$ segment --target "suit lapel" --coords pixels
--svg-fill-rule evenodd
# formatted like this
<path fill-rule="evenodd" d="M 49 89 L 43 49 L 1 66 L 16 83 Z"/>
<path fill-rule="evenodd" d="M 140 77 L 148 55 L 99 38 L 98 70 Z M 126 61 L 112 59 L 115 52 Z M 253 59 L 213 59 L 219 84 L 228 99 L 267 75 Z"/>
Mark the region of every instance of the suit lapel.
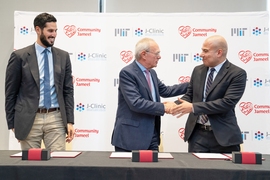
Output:
<path fill-rule="evenodd" d="M 60 55 L 59 55 L 57 50 L 53 47 L 52 48 L 53 62 L 54 74 L 54 78 L 55 86 L 58 86 L 58 83 L 56 82 L 61 82 L 59 74 L 61 74 L 61 60 Z"/>
<path fill-rule="evenodd" d="M 38 86 L 39 89 L 40 87 L 40 83 L 39 70 L 37 58 L 36 53 L 35 46 L 34 44 L 31 46 L 29 46 L 28 57 L 27 59 L 30 70 L 33 77 L 37 86 Z"/>
<path fill-rule="evenodd" d="M 208 68 L 206 66 L 202 66 L 201 72 L 200 73 L 198 77 L 200 78 L 198 82 L 200 82 L 199 87 L 199 92 L 202 92 L 200 95 L 199 99 L 203 99 L 204 95 L 204 90 L 205 82 L 207 74 L 207 72 Z"/>

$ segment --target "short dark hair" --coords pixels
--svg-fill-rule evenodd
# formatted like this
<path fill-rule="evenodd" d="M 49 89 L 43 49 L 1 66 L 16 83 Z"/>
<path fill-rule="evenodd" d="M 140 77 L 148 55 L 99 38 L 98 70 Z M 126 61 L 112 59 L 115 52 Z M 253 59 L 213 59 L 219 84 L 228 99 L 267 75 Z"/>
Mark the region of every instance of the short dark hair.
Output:
<path fill-rule="evenodd" d="M 45 26 L 46 28 L 46 23 L 49 22 L 57 22 L 56 18 L 52 15 L 47 13 L 42 13 L 38 15 L 37 15 L 34 20 L 34 28 L 37 26 L 41 28 L 42 30 Z"/>

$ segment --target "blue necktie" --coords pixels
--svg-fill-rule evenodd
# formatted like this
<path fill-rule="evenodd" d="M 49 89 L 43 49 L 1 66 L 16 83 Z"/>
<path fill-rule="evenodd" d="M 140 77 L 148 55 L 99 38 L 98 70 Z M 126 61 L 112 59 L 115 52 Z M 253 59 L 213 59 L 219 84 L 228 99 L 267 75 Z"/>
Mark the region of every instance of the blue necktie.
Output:
<path fill-rule="evenodd" d="M 44 55 L 44 106 L 47 110 L 48 109 L 51 107 L 51 103 L 50 86 L 50 76 L 49 69 L 48 54 L 47 56 L 48 49 L 46 49 L 43 51 Z"/>
<path fill-rule="evenodd" d="M 213 80 L 213 76 L 215 69 L 216 68 L 211 68 L 210 71 L 210 73 L 207 80 L 206 88 L 205 93 L 205 97 L 207 97 L 208 93 L 209 90 L 212 84 Z M 203 115 L 201 115 L 201 123 L 204 124 L 209 120 L 207 115 L 205 114 Z"/>

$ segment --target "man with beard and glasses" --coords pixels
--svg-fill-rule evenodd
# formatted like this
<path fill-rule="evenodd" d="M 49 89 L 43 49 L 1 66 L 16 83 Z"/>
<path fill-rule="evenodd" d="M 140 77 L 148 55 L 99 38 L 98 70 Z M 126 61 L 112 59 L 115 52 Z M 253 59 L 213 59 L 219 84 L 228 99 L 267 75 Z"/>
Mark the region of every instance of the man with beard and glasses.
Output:
<path fill-rule="evenodd" d="M 46 13 L 40 13 L 34 20 L 34 27 L 37 34 L 37 39 L 35 43 L 24 48 L 14 51 L 11 55 L 6 69 L 5 90 L 5 105 L 6 117 L 8 128 L 12 130 L 20 143 L 22 151 L 32 148 L 40 148 L 43 140 L 46 149 L 57 150 L 65 150 L 65 144 L 71 142 L 74 137 L 74 97 L 71 64 L 68 52 L 64 51 L 53 46 L 57 33 L 57 20 L 53 15 Z"/>

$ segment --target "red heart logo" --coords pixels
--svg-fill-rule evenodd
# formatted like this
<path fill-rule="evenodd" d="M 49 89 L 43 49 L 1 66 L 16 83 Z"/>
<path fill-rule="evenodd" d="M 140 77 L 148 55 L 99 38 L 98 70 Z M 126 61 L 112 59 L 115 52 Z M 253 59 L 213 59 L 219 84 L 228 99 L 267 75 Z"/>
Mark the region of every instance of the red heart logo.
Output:
<path fill-rule="evenodd" d="M 122 60 L 123 61 L 126 63 L 130 62 L 133 58 L 133 54 L 132 51 L 123 51 L 120 53 L 120 57 Z"/>
<path fill-rule="evenodd" d="M 184 140 L 185 129 L 184 128 L 180 128 L 178 131 L 179 137 Z"/>
<path fill-rule="evenodd" d="M 190 26 L 180 26 L 178 29 L 179 34 L 184 38 L 186 38 L 190 35 L 192 31 Z"/>
<path fill-rule="evenodd" d="M 64 33 L 70 38 L 76 33 L 76 26 L 72 25 L 67 25 L 62 29 L 64 29 Z"/>
<path fill-rule="evenodd" d="M 238 54 L 239 59 L 243 62 L 245 63 L 249 62 L 252 58 L 252 52 L 249 50 L 243 51 L 245 50 L 241 50 Z"/>
<path fill-rule="evenodd" d="M 239 106 L 242 113 L 246 115 L 248 115 L 253 109 L 253 104 L 250 102 L 241 102 Z"/>

